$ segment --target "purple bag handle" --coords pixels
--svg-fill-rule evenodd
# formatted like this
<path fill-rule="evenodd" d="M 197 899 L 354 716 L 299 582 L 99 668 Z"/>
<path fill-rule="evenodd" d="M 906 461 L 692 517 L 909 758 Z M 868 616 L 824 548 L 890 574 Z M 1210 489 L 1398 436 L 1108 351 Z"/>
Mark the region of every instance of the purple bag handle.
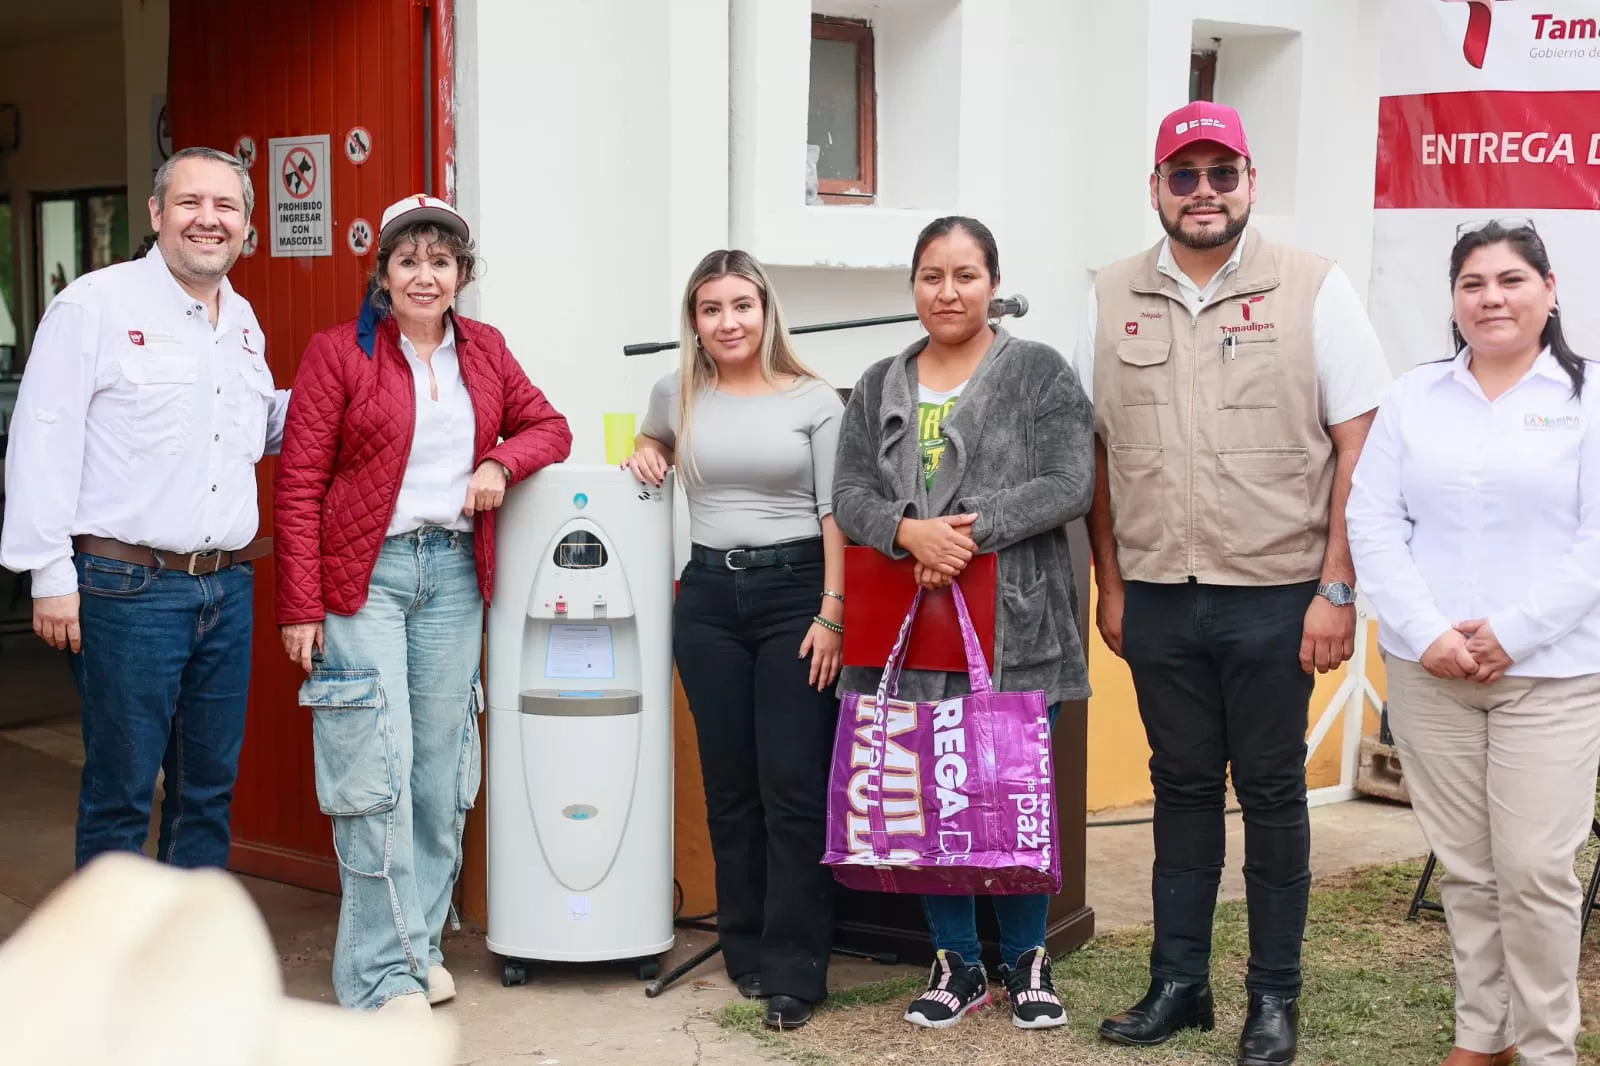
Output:
<path fill-rule="evenodd" d="M 865 788 L 869 831 L 875 859 L 883 860 L 889 856 L 888 833 L 882 803 L 882 775 L 887 746 L 887 724 L 886 701 L 897 696 L 899 681 L 912 627 L 925 589 L 919 586 L 898 634 L 877 688 L 874 723 L 877 727 L 871 749 L 875 757 L 868 771 Z M 959 621 L 969 677 L 969 687 L 973 695 L 987 696 L 992 693 L 992 678 L 958 583 L 952 582 L 951 588 Z"/>
<path fill-rule="evenodd" d="M 974 694 L 992 692 L 992 677 L 983 656 L 981 647 L 959 584 L 953 582 L 951 588 L 958 616 L 969 678 L 969 687 Z M 919 586 L 898 634 L 897 639 L 882 674 L 876 695 L 880 705 L 886 698 L 896 697 L 904 658 L 908 648 L 910 632 L 925 589 Z"/>

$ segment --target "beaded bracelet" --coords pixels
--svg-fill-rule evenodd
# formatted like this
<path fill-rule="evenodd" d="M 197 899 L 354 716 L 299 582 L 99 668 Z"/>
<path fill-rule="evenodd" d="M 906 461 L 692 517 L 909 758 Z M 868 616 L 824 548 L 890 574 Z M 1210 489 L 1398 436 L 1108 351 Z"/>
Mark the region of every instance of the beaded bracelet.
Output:
<path fill-rule="evenodd" d="M 834 622 L 819 614 L 813 617 L 815 623 L 837 634 L 842 634 L 844 631 L 844 625 Z"/>

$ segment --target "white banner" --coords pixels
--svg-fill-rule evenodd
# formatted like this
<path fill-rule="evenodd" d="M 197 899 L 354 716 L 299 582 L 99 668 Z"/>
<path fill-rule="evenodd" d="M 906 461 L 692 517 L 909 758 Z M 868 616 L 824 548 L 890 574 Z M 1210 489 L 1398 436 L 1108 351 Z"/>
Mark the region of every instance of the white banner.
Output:
<path fill-rule="evenodd" d="M 1512 216 L 1532 219 L 1551 256 L 1566 336 L 1578 354 L 1600 360 L 1600 143 L 1600 0 L 1385 0 L 1371 314 L 1395 371 L 1451 355 L 1449 259 L 1459 223 Z"/>

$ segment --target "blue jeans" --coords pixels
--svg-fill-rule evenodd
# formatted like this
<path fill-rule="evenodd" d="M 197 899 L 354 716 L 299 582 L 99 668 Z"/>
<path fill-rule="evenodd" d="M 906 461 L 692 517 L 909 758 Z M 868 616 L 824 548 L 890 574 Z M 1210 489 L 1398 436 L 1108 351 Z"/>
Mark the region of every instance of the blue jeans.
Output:
<path fill-rule="evenodd" d="M 1047 929 L 1050 897 L 1045 895 L 998 895 L 991 898 L 1000 932 L 1001 961 L 1004 966 L 1014 966 L 1021 955 L 1034 948 L 1043 946 Z M 967 963 L 977 963 L 981 956 L 976 917 L 976 900 L 973 896 L 929 895 L 923 897 L 923 909 L 934 948 L 959 953 Z M 1058 703 L 1049 709 L 1049 722 L 1052 730 L 1061 710 Z"/>
<path fill-rule="evenodd" d="M 230 851 L 230 807 L 245 728 L 253 625 L 253 566 L 247 562 L 203 577 L 80 553 L 75 559 L 79 580 L 82 650 L 70 658 L 80 698 L 85 752 L 76 835 L 75 861 L 78 868 L 105 851 L 142 852 L 147 838 L 158 772 L 166 771 L 157 853 L 159 860 L 180 867 L 225 867 Z"/>
<path fill-rule="evenodd" d="M 325 651 L 300 691 L 300 703 L 312 709 L 316 788 L 321 809 L 331 816 L 343 897 L 333 963 L 333 985 L 341 1005 L 373 1010 L 395 996 L 426 992 L 428 967 L 442 963 L 441 940 L 461 862 L 461 833 L 482 779 L 477 717 L 482 705 L 479 672 L 483 615 L 470 535 L 429 527 L 387 539 L 379 553 L 366 604 L 353 616 L 330 615 L 324 620 Z"/>

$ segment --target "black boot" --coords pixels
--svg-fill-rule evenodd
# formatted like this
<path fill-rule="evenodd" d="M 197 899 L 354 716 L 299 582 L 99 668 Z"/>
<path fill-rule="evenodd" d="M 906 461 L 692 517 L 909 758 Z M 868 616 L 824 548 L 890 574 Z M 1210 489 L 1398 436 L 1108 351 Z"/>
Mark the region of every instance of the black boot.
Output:
<path fill-rule="evenodd" d="M 1116 1017 L 1105 1020 L 1100 1027 L 1100 1035 L 1108 1041 L 1131 1046 L 1151 1046 L 1163 1043 L 1180 1030 L 1192 1028 L 1210 1032 L 1214 1026 L 1213 996 L 1208 982 L 1187 983 L 1155 979 L 1139 1003 Z"/>
<path fill-rule="evenodd" d="M 736 987 L 740 995 L 747 1000 L 755 1000 L 764 998 L 760 971 L 754 971 L 743 975 L 736 979 Z"/>
<path fill-rule="evenodd" d="M 810 1021 L 812 1016 L 812 1006 L 803 1000 L 784 994 L 775 994 L 768 999 L 763 1023 L 769 1028 L 781 1030 L 796 1029 L 802 1027 Z"/>
<path fill-rule="evenodd" d="M 1251 992 L 1249 1011 L 1241 1036 L 1238 1059 L 1239 1066 L 1286 1066 L 1295 1060 L 1297 1045 L 1298 1011 L 1297 998 Z"/>

